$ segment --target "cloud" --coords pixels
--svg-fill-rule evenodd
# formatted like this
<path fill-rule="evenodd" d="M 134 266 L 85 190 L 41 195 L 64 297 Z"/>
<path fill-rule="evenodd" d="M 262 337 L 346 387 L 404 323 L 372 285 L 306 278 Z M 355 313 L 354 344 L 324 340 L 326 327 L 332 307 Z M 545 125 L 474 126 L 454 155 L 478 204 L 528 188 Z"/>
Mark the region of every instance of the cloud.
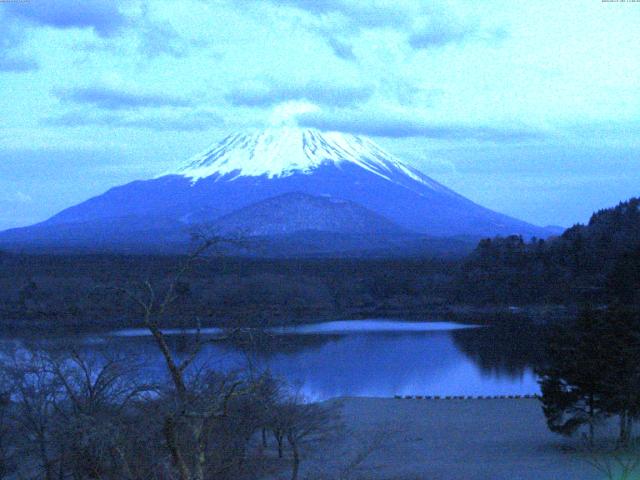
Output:
<path fill-rule="evenodd" d="M 466 40 L 475 33 L 475 29 L 458 25 L 436 22 L 421 30 L 410 35 L 408 41 L 409 45 L 414 49 L 425 49 L 435 47 L 441 47 L 451 43 L 459 43 Z"/>
<path fill-rule="evenodd" d="M 223 120 L 218 114 L 204 110 L 177 115 L 145 116 L 129 117 L 119 114 L 105 114 L 95 115 L 80 111 L 68 112 L 64 114 L 45 118 L 41 123 L 48 126 L 79 127 L 94 125 L 118 128 L 125 128 L 146 129 L 158 131 L 204 131 L 224 124 Z"/>
<path fill-rule="evenodd" d="M 308 31 L 313 33 L 328 46 L 331 51 L 340 59 L 351 62 L 356 62 L 357 59 L 353 51 L 353 37 L 354 31 L 344 22 L 340 22 L 336 23 L 328 21 L 324 22 L 317 22 L 317 18 L 310 21 L 308 21 L 305 27 Z"/>
<path fill-rule="evenodd" d="M 351 61 L 357 61 L 356 57 L 353 51 L 353 47 L 348 43 L 331 36 L 326 38 L 327 43 L 336 56 L 344 60 Z"/>
<path fill-rule="evenodd" d="M 23 44 L 25 39 L 24 31 L 13 21 L 5 16 L 0 17 L 0 72 L 23 72 L 37 70 L 40 65 L 33 59 L 24 55 L 20 52 L 20 48 Z"/>
<path fill-rule="evenodd" d="M 297 125 L 297 116 L 307 113 L 320 111 L 320 109 L 317 105 L 302 101 L 289 101 L 276 106 L 271 114 L 269 121 L 270 126 Z"/>
<path fill-rule="evenodd" d="M 504 29 L 485 30 L 476 23 L 458 19 L 451 9 L 442 5 L 438 6 L 415 0 L 373 0 L 366 2 L 354 0 L 267 0 L 263 2 L 270 5 L 280 13 L 283 6 L 297 9 L 307 13 L 306 23 L 309 30 L 318 34 L 339 58 L 350 61 L 356 61 L 351 44 L 345 38 L 354 39 L 364 30 L 381 29 L 390 29 L 407 34 L 409 45 L 415 50 L 441 47 L 455 43 L 460 43 L 470 40 L 490 41 L 502 38 L 506 35 Z M 259 0 L 238 0 L 246 9 L 247 3 L 257 4 Z"/>
<path fill-rule="evenodd" d="M 298 124 L 305 127 L 316 128 L 323 130 L 333 130 L 362 135 L 395 138 L 402 138 L 417 137 L 448 140 L 472 140 L 496 142 L 515 142 L 539 139 L 544 135 L 540 132 L 525 128 L 517 129 L 476 125 L 450 124 L 437 124 L 418 120 L 410 116 L 390 116 L 371 114 L 363 114 L 363 112 L 340 112 L 328 113 L 323 111 L 303 113 L 297 116 Z"/>
<path fill-rule="evenodd" d="M 294 8 L 307 14 L 302 19 L 302 24 L 311 32 L 315 33 L 322 39 L 338 58 L 352 62 L 357 61 L 352 45 L 354 40 L 365 30 L 383 29 L 392 30 L 407 35 L 409 46 L 415 50 L 441 47 L 451 44 L 469 41 L 493 41 L 505 38 L 507 32 L 502 28 L 485 29 L 477 21 L 463 20 L 456 16 L 453 9 L 443 5 L 436 5 L 418 0 L 371 0 L 367 2 L 356 0 L 235 0 L 236 7 L 247 10 L 257 6 L 269 5 L 280 18 L 285 7 Z"/>
<path fill-rule="evenodd" d="M 37 70 L 39 67 L 38 63 L 33 59 L 19 56 L 4 51 L 0 51 L 0 72 L 14 72 L 18 73 Z"/>
<path fill-rule="evenodd" d="M 139 48 L 141 53 L 151 58 L 166 54 L 175 58 L 180 58 L 185 56 L 188 50 L 189 45 L 179 35 L 169 22 L 160 22 L 150 23 L 144 26 L 140 32 L 140 43 Z"/>
<path fill-rule="evenodd" d="M 356 0 L 233 0 L 232 5 L 243 13 L 250 11 L 257 11 L 258 7 L 267 6 L 270 10 L 260 10 L 260 15 L 271 13 L 278 18 L 283 18 L 283 8 L 295 9 L 306 14 L 303 18 L 296 14 L 295 22 L 299 22 L 309 31 L 318 36 L 338 58 L 350 62 L 358 62 L 353 50 L 353 40 L 361 34 L 362 30 L 391 28 L 396 29 L 405 29 L 410 28 L 416 18 L 423 14 L 427 10 L 419 0 L 370 0 L 366 1 Z"/>
<path fill-rule="evenodd" d="M 143 128 L 161 131 L 203 131 L 224 125 L 224 121 L 219 115 L 212 112 L 203 111 L 185 114 L 174 118 L 160 117 L 149 117 L 129 120 L 122 122 L 120 126 L 124 127 Z"/>
<path fill-rule="evenodd" d="M 80 28 L 92 28 L 96 34 L 102 37 L 110 37 L 117 33 L 126 23 L 126 17 L 119 11 L 119 3 L 115 0 L 106 1 L 102 0 L 56 0 L 47 2 L 35 1 L 18 2 L 7 4 L 5 11 L 10 15 L 36 25 L 44 26 L 61 29 Z"/>
<path fill-rule="evenodd" d="M 189 40 L 180 35 L 171 22 L 165 19 L 155 19 L 148 4 L 142 4 L 142 10 L 141 14 L 137 20 L 135 31 L 138 35 L 138 49 L 141 54 L 148 58 L 154 58 L 164 54 L 176 58 L 184 58 L 192 47 L 201 47 L 209 44 L 202 40 Z"/>
<path fill-rule="evenodd" d="M 342 11 L 347 7 L 348 3 L 343 0 L 269 0 L 276 5 L 287 5 L 317 14 L 322 14 L 337 11 Z"/>
<path fill-rule="evenodd" d="M 411 47 L 417 50 L 442 47 L 451 44 L 472 41 L 498 42 L 507 38 L 508 34 L 507 30 L 503 27 L 495 28 L 482 28 L 476 23 L 466 23 L 458 19 L 452 18 L 443 12 L 439 12 L 431 15 L 426 18 L 429 19 L 409 35 L 408 42 Z"/>
<path fill-rule="evenodd" d="M 448 9 L 431 5 L 417 1 L 387 1 L 381 0 L 365 2 L 353 0 L 269 0 L 276 8 L 285 5 L 305 11 L 313 15 L 322 15 L 339 14 L 343 20 L 341 27 L 343 33 L 356 33 L 361 29 L 389 28 L 411 32 L 409 36 L 409 45 L 415 49 L 440 47 L 453 43 L 459 43 L 471 39 L 491 40 L 504 38 L 506 34 L 505 29 L 496 29 L 489 31 L 482 31 L 478 25 L 464 22 L 452 15 Z M 325 35 L 325 39 L 329 45 L 340 58 L 350 58 L 349 51 L 343 48 L 348 45 L 338 41 L 334 37 Z M 346 51 L 347 57 L 340 56 Z"/>
<path fill-rule="evenodd" d="M 65 102 L 69 102 L 85 104 L 90 104 L 103 109 L 111 110 L 169 106 L 180 107 L 189 106 L 193 103 L 186 98 L 163 94 L 131 92 L 108 87 L 94 86 L 96 87 L 81 87 L 72 89 L 56 91 L 53 92 L 59 99 Z"/>
<path fill-rule="evenodd" d="M 231 91 L 227 96 L 227 100 L 236 106 L 261 107 L 267 107 L 288 101 L 305 101 L 319 105 L 343 107 L 367 101 L 373 93 L 373 89 L 368 86 L 355 86 L 331 84 L 317 81 L 313 81 L 297 85 L 265 84 L 248 85 Z"/>
<path fill-rule="evenodd" d="M 358 0 L 267 0 L 276 7 L 288 6 L 302 10 L 314 15 L 339 14 L 346 18 L 353 27 L 365 28 L 397 27 L 411 23 L 413 17 L 420 9 L 415 7 L 420 2 L 372 0 L 365 2 Z M 257 0 L 248 0 L 254 2 Z"/>

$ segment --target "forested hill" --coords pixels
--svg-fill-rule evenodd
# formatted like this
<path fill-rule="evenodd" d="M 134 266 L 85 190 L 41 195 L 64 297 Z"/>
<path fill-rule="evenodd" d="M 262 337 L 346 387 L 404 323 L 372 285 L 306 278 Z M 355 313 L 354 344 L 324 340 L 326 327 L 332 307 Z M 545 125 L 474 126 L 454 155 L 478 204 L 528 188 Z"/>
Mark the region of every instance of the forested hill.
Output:
<path fill-rule="evenodd" d="M 568 229 L 562 235 L 546 240 L 533 239 L 526 244 L 521 237 L 515 236 L 482 240 L 461 268 L 456 290 L 459 300 L 476 303 L 538 304 L 546 302 L 559 303 L 579 303 L 583 302 L 608 303 L 617 301 L 625 303 L 640 303 L 640 198 L 634 198 L 613 208 L 601 210 L 593 214 L 587 225 L 576 225 Z"/>

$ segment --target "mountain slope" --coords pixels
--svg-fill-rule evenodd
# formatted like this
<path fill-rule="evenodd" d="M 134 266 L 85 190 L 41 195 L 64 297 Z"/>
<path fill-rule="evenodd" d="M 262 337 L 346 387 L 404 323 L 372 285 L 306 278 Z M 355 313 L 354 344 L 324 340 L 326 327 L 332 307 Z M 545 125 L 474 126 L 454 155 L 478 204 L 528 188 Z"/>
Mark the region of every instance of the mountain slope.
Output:
<path fill-rule="evenodd" d="M 152 179 L 135 181 L 112 189 L 101 195 L 65 210 L 36 226 L 0 233 L 0 244 L 27 242 L 45 244 L 52 235 L 56 243 L 92 242 L 92 232 L 97 232 L 101 243 L 120 242 L 133 232 L 160 243 L 176 238 L 195 225 L 211 224 L 239 209 L 285 194 L 295 192 L 310 196 L 349 202 L 380 216 L 405 230 L 432 236 L 486 236 L 516 234 L 545 237 L 547 230 L 487 209 L 459 195 L 387 153 L 366 138 L 333 132 L 327 133 L 296 128 L 281 128 L 252 133 L 231 135 L 218 144 L 173 170 Z M 277 208 L 284 212 L 286 200 L 294 202 L 288 208 L 291 215 L 296 215 L 295 197 L 281 197 Z M 269 227 L 260 225 L 260 217 L 254 215 L 253 231 L 271 231 Z M 343 233 L 349 232 L 347 223 L 336 218 L 325 222 L 342 225 Z M 295 229 L 304 230 L 304 221 L 300 218 Z M 306 221 L 318 220 L 309 214 Z"/>
<path fill-rule="evenodd" d="M 407 232 L 385 218 L 355 203 L 339 199 L 313 196 L 298 192 L 293 192 L 270 198 L 240 209 L 217 220 L 212 226 L 214 231 L 222 235 L 263 236 L 287 235 L 303 231 L 333 232 L 345 234 L 367 234 L 371 235 L 390 234 L 400 235 Z"/>

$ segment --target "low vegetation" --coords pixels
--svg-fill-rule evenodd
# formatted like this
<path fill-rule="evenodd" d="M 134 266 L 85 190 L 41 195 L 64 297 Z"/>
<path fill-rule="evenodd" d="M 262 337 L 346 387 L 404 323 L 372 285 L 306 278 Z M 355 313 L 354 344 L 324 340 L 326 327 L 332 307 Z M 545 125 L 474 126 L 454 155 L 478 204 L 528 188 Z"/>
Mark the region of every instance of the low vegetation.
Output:
<path fill-rule="evenodd" d="M 85 479 L 178 479 L 182 480 L 255 478 L 274 472 L 289 472 L 289 478 L 296 478 L 300 463 L 310 445 L 339 432 L 339 423 L 333 408 L 302 403 L 289 388 L 267 374 L 253 375 L 243 372 L 221 374 L 214 371 L 202 371 L 185 375 L 184 384 L 178 388 L 173 382 L 146 384 L 135 373 L 136 364 L 127 358 L 91 357 L 72 352 L 64 355 L 38 350 L 20 349 L 3 361 L 0 412 L 0 479 L 33 478 L 50 480 L 62 478 Z"/>

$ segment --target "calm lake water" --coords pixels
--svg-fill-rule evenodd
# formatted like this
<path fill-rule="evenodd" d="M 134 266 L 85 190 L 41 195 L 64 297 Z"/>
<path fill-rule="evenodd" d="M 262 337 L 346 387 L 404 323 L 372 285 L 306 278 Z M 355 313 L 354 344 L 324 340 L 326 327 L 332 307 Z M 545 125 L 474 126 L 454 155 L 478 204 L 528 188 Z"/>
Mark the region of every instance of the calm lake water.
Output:
<path fill-rule="evenodd" d="M 203 329 L 203 339 L 207 340 L 199 358 L 201 363 L 214 368 L 229 370 L 249 367 L 258 370 L 266 369 L 296 385 L 309 399 L 322 399 L 339 396 L 448 395 L 501 395 L 538 393 L 538 388 L 533 370 L 534 354 L 530 339 L 491 327 L 477 327 L 445 322 L 410 322 L 383 320 L 359 320 L 321 323 L 292 327 L 271 329 L 267 332 L 246 334 L 231 341 L 219 339 L 220 331 L 216 329 Z M 96 355 L 117 353 L 137 357 L 141 364 L 139 375 L 155 378 L 165 375 L 163 360 L 148 333 L 142 329 L 129 329 L 100 334 L 85 335 L 72 339 L 46 339 L 47 343 L 54 348 L 73 343 L 75 348 Z M 195 339 L 194 330 L 166 330 L 171 348 L 179 355 L 187 356 Z"/>

